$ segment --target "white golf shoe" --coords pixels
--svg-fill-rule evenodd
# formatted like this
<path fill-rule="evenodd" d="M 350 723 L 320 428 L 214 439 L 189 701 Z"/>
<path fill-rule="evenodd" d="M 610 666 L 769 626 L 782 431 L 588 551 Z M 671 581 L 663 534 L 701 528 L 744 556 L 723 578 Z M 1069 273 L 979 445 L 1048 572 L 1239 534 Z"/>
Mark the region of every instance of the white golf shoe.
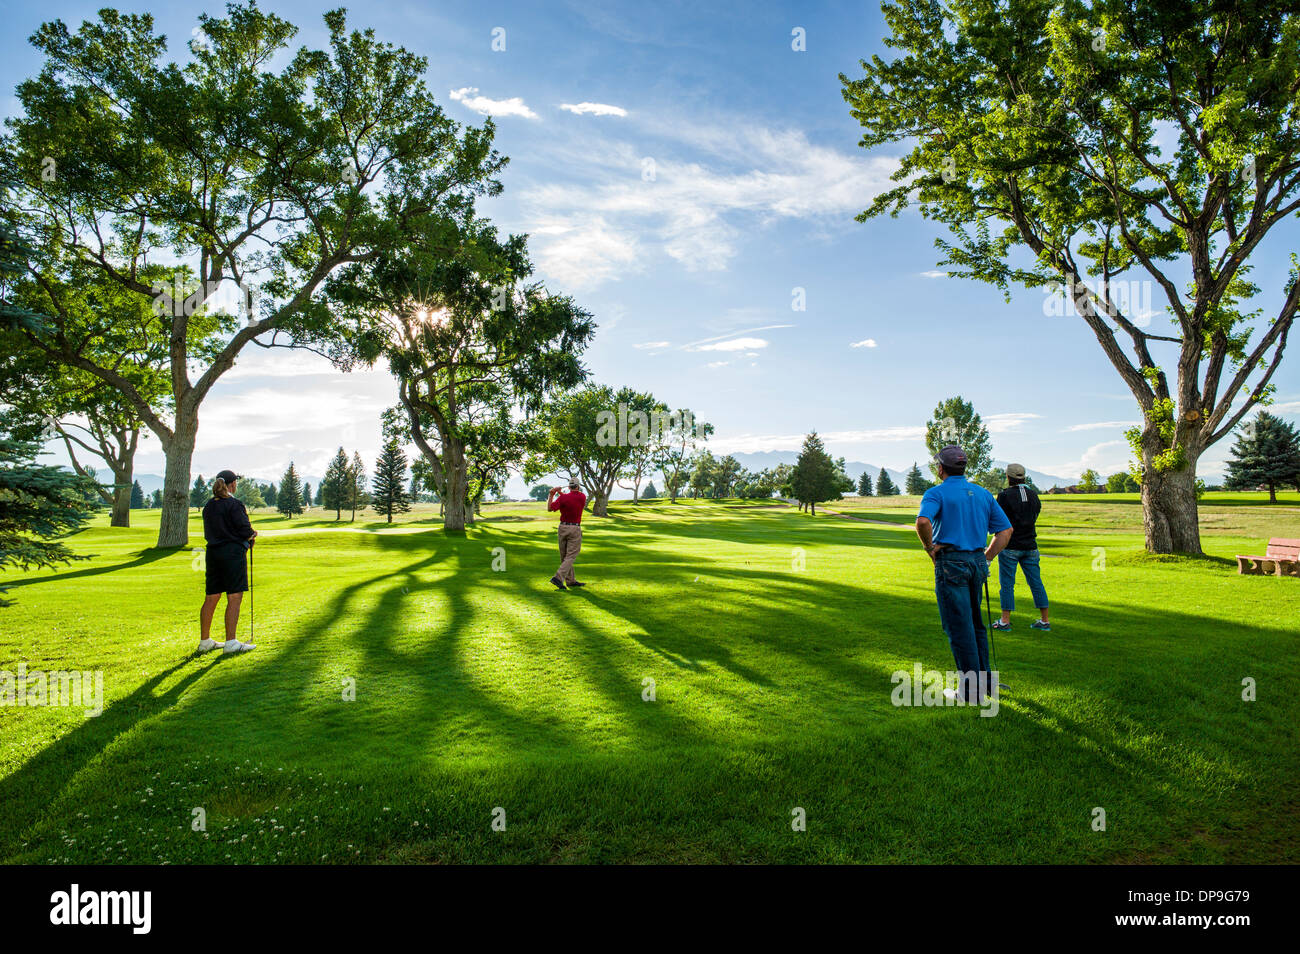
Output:
<path fill-rule="evenodd" d="M 196 655 L 200 655 L 217 649 L 221 644 L 210 638 L 206 639 L 202 639 L 199 643 L 196 651 Z"/>
<path fill-rule="evenodd" d="M 236 639 L 225 641 L 223 648 L 223 654 L 229 654 L 240 653 L 250 651 L 256 648 L 255 644 L 242 642 Z"/>

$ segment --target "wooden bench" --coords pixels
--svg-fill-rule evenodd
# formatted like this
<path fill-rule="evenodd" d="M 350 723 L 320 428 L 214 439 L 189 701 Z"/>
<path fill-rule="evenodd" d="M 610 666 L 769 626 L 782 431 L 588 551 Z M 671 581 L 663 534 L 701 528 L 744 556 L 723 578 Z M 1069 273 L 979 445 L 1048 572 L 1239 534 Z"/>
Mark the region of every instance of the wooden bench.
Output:
<path fill-rule="evenodd" d="M 1265 556 L 1237 555 L 1239 574 L 1287 576 L 1300 576 L 1300 539 L 1282 538 L 1269 539 Z"/>

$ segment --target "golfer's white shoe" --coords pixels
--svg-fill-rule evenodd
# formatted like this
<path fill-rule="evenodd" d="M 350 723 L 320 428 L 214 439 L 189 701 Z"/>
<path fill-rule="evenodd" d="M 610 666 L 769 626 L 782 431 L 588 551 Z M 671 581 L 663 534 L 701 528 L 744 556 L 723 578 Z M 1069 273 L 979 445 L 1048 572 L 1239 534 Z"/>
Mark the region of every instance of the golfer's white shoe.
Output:
<path fill-rule="evenodd" d="M 255 644 L 242 642 L 238 640 L 229 640 L 225 642 L 223 649 L 223 654 L 227 654 L 240 653 L 250 651 L 256 648 Z"/>
<path fill-rule="evenodd" d="M 214 640 L 210 638 L 201 640 L 196 651 L 197 656 L 213 650 L 217 649 L 220 644 Z"/>

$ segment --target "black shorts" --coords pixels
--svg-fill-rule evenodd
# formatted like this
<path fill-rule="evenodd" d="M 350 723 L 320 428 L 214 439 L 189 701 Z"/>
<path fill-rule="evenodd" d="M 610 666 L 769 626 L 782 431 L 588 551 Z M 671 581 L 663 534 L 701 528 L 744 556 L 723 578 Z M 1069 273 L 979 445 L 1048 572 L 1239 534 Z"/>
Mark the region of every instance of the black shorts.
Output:
<path fill-rule="evenodd" d="M 227 543 L 212 547 L 208 547 L 205 554 L 205 575 L 207 596 L 225 593 L 245 592 L 249 589 L 246 560 L 247 549 L 241 544 L 235 543 Z"/>

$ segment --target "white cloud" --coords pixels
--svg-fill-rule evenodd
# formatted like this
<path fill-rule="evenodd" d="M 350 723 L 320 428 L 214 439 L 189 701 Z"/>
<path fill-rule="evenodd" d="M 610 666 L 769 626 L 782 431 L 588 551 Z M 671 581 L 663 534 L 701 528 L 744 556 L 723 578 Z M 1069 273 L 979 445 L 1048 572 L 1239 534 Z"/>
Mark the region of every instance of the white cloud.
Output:
<path fill-rule="evenodd" d="M 640 271 L 644 264 L 645 255 L 637 238 L 628 231 L 611 226 L 604 218 L 574 217 L 548 220 L 529 230 L 535 234 L 554 236 L 552 240 L 542 244 L 536 256 L 540 271 L 566 288 L 586 288 L 609 281 L 616 281 L 625 274 Z"/>
<path fill-rule="evenodd" d="M 595 137 L 555 146 L 555 160 L 576 174 L 573 181 L 549 181 L 524 190 L 522 197 L 526 211 L 537 220 L 575 224 L 590 220 L 604 221 L 610 229 L 627 229 L 642 237 L 647 251 L 659 251 L 691 271 L 726 270 L 748 232 L 778 220 L 812 220 L 814 225 L 843 227 L 885 187 L 898 163 L 893 158 L 869 157 L 812 143 L 801 131 L 776 130 L 740 123 L 700 125 L 665 120 L 656 126 L 639 125 L 639 130 L 662 141 L 619 142 Z M 530 226 L 528 231 L 540 237 L 548 233 Z"/>
<path fill-rule="evenodd" d="M 874 339 L 868 338 L 857 342 L 851 343 L 850 348 L 864 348 L 873 349 L 877 347 L 877 343 Z"/>
<path fill-rule="evenodd" d="M 710 362 L 705 366 L 711 369 L 727 366 L 731 362 L 725 361 L 716 361 L 714 362 Z"/>
<path fill-rule="evenodd" d="M 946 271 L 938 270 L 929 270 L 919 273 L 921 277 L 929 279 L 935 279 L 948 277 L 948 273 Z"/>
<path fill-rule="evenodd" d="M 764 451 L 797 450 L 802 444 L 805 434 L 765 435 L 743 434 L 710 438 L 709 447 L 716 453 L 751 453 Z M 924 441 L 926 429 L 922 426 L 908 425 L 862 430 L 828 432 L 819 434 L 827 445 L 858 444 L 876 442 L 905 442 Z"/>
<path fill-rule="evenodd" d="M 1041 415 L 1024 412 L 1011 412 L 984 416 L 983 421 L 990 433 L 1003 433 L 1017 429 L 1028 420 L 1040 419 Z"/>
<path fill-rule="evenodd" d="M 628 115 L 627 110 L 621 107 L 607 104 L 586 102 L 575 104 L 561 104 L 560 109 L 579 115 L 588 114 L 598 116 L 611 116 L 624 117 Z"/>
<path fill-rule="evenodd" d="M 309 351 L 278 348 L 268 349 L 249 347 L 244 349 L 234 366 L 221 377 L 221 382 L 227 382 L 266 377 L 299 377 L 321 375 L 336 375 L 340 373 L 327 358 Z"/>
<path fill-rule="evenodd" d="M 1129 428 L 1135 426 L 1139 426 L 1141 422 L 1133 421 L 1106 421 L 1072 425 L 1066 428 L 1067 433 L 1093 430 Z"/>
<path fill-rule="evenodd" d="M 651 342 L 639 343 L 634 345 L 635 348 L 644 350 L 653 349 L 661 349 L 670 347 L 671 342 L 663 341 L 658 341 L 656 342 Z"/>
<path fill-rule="evenodd" d="M 681 346 L 682 349 L 690 351 L 699 350 L 708 350 L 698 347 L 699 346 L 761 331 L 783 329 L 795 327 L 791 324 L 778 324 L 774 325 L 767 325 L 731 331 L 725 334 L 698 340 Z"/>
<path fill-rule="evenodd" d="M 767 347 L 768 343 L 764 338 L 742 337 L 695 347 L 687 349 L 693 351 L 750 351 Z"/>
<path fill-rule="evenodd" d="M 538 119 L 537 114 L 530 109 L 520 97 L 496 100 L 480 95 L 478 87 L 465 87 L 450 91 L 450 96 L 453 101 L 457 101 L 474 111 L 483 115 L 500 116 L 517 116 L 530 119 Z"/>

